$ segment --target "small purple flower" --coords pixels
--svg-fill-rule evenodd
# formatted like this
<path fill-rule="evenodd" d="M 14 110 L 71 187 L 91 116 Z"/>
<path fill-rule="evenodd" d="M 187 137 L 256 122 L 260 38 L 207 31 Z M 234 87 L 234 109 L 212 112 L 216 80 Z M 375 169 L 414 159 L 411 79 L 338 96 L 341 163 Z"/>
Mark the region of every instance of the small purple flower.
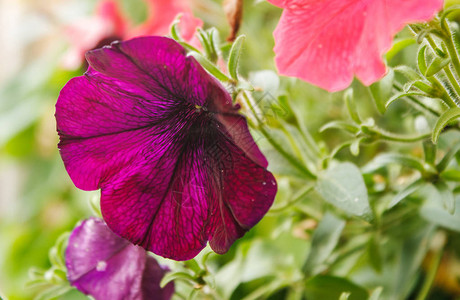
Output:
<path fill-rule="evenodd" d="M 167 300 L 171 298 L 174 292 L 174 286 L 172 282 L 161 289 L 159 285 L 166 271 L 142 248 L 134 245 L 113 233 L 101 219 L 91 218 L 84 221 L 74 229 L 70 237 L 65 256 L 68 280 L 74 286 L 83 293 L 93 296 L 97 300 L 103 300 L 107 299 L 116 300 L 141 300 L 148 299 Z"/>
<path fill-rule="evenodd" d="M 272 204 L 277 189 L 274 177 L 266 168 L 268 163 L 250 135 L 245 118 L 238 113 L 239 107 L 232 104 L 231 97 L 221 84 L 206 72 L 193 57 L 188 57 L 183 47 L 172 39 L 161 37 L 141 37 L 88 52 L 86 56 L 90 66 L 84 76 L 72 78 L 62 90 L 56 105 L 57 130 L 60 136 L 59 149 L 66 168 L 75 185 L 84 190 L 101 189 L 101 209 L 105 221 L 115 233 L 161 256 L 178 260 L 185 260 L 195 257 L 209 240 L 212 249 L 218 253 L 225 253 L 236 239 L 242 236 L 262 218 Z"/>

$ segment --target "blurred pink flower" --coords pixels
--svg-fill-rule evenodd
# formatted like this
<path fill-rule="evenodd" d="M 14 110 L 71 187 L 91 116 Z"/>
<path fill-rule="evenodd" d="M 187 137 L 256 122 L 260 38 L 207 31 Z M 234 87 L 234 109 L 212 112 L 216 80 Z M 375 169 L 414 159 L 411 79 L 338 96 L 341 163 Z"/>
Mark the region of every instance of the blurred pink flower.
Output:
<path fill-rule="evenodd" d="M 129 25 L 128 21 L 121 13 L 117 2 L 113 0 L 102 0 L 97 6 L 95 15 L 91 17 L 84 19 L 65 28 L 65 33 L 71 45 L 71 47 L 64 56 L 62 63 L 63 67 L 67 69 L 75 69 L 81 66 L 84 60 L 84 55 L 87 51 L 98 47 L 115 40 L 121 39 L 126 35 Z"/>
<path fill-rule="evenodd" d="M 276 64 L 281 74 L 297 77 L 332 92 L 342 90 L 350 85 L 355 74 L 365 85 L 369 85 L 383 77 L 386 71 L 382 56 L 391 46 L 393 36 L 404 27 L 406 23 L 428 21 L 442 8 L 443 0 L 365 0 L 267 0 L 271 3 L 284 9 L 279 24 L 274 32 L 275 44 Z"/>
<path fill-rule="evenodd" d="M 84 55 L 87 51 L 107 45 L 116 40 L 126 40 L 134 37 L 148 35 L 165 35 L 169 33 L 170 26 L 178 14 L 182 14 L 179 29 L 183 39 L 196 45 L 197 41 L 194 36 L 196 29 L 202 26 L 203 22 L 199 19 L 194 17 L 189 4 L 190 0 L 146 0 L 148 8 L 148 15 L 146 21 L 142 24 L 138 26 L 133 26 L 130 21 L 122 14 L 119 6 L 117 0 L 101 0 L 97 6 L 95 15 L 89 18 L 80 21 L 66 28 L 65 33 L 69 40 L 71 47 L 64 57 L 62 63 L 63 67 L 67 69 L 75 69 L 81 66 L 84 61 Z"/>
<path fill-rule="evenodd" d="M 183 38 L 188 41 L 193 38 L 196 28 L 201 27 L 204 23 L 199 19 L 194 17 L 189 5 L 190 0 L 146 0 L 148 7 L 148 16 L 146 21 L 137 28 L 136 28 L 129 34 L 129 38 L 144 35 L 163 35 L 169 33 L 170 26 L 173 21 L 180 12 L 182 14 L 181 21 L 179 25 L 180 32 Z"/>
<path fill-rule="evenodd" d="M 160 283 L 169 268 L 162 266 L 142 248 L 134 245 L 113 233 L 102 219 L 96 218 L 89 218 L 81 222 L 71 233 L 65 255 L 65 260 L 67 271 L 67 277 L 71 285 L 86 295 L 90 295 L 97 300 L 145 300 L 149 299 L 162 300 L 170 300 L 174 292 L 174 283 L 171 282 L 161 289 Z"/>

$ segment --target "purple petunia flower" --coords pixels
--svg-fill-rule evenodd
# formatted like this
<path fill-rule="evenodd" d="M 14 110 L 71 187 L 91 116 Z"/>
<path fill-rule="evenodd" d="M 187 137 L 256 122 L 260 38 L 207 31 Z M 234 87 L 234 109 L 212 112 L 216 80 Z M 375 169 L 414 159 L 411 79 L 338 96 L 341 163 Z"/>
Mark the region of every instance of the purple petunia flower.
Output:
<path fill-rule="evenodd" d="M 126 240 L 113 233 L 106 225 L 102 219 L 91 218 L 84 221 L 74 229 L 70 237 L 65 256 L 68 280 L 74 286 L 83 293 L 93 296 L 97 300 L 103 300 L 107 299 L 116 300 L 139 300 L 148 299 L 167 300 L 171 298 L 174 292 L 174 283 L 169 283 L 161 290 L 160 282 L 167 270 L 162 268 L 153 257 L 149 256 L 143 248 L 133 245 Z"/>
<path fill-rule="evenodd" d="M 250 135 L 245 118 L 238 113 L 238 106 L 234 106 L 230 96 L 221 84 L 206 72 L 193 57 L 187 56 L 183 47 L 172 39 L 161 37 L 141 37 L 88 52 L 86 56 L 90 66 L 85 75 L 70 80 L 62 90 L 56 105 L 57 130 L 60 136 L 59 149 L 66 168 L 75 185 L 84 190 L 101 189 L 101 210 L 106 223 L 114 232 L 159 255 L 178 260 L 185 260 L 195 257 L 209 240 L 212 249 L 218 253 L 225 253 L 233 243 L 260 220 L 272 204 L 277 189 L 274 177 L 266 168 L 268 163 Z"/>

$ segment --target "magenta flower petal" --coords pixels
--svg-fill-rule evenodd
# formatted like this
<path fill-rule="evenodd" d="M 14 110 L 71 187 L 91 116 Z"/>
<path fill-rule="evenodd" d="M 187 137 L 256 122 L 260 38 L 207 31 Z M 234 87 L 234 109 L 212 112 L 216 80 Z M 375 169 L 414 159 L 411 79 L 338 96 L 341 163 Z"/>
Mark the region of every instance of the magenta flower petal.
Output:
<path fill-rule="evenodd" d="M 426 0 L 422 3 L 418 0 L 371 0 L 367 1 L 353 0 L 268 0 L 273 4 L 284 8 L 283 14 L 274 33 L 275 43 L 276 64 L 281 74 L 300 78 L 330 91 L 336 91 L 341 90 L 349 86 L 355 74 L 365 85 L 370 85 L 384 76 L 386 69 L 382 59 L 383 54 L 390 48 L 393 36 L 402 29 L 405 24 L 415 22 L 428 21 L 442 8 L 443 0 Z"/>
<path fill-rule="evenodd" d="M 68 280 L 72 285 L 85 294 L 93 296 L 96 300 L 101 299 L 127 300 L 158 299 L 170 299 L 174 291 L 174 287 L 172 283 L 161 289 L 159 284 L 166 271 L 162 269 L 153 257 L 148 256 L 145 250 L 130 243 L 112 232 L 101 219 L 91 218 L 84 221 L 74 229 L 69 239 L 69 243 L 66 252 L 66 263 Z"/>
<path fill-rule="evenodd" d="M 62 90 L 56 106 L 57 127 L 61 140 L 59 146 L 66 169 L 77 187 L 88 190 L 101 188 L 101 207 L 105 221 L 114 232 L 159 255 L 179 260 L 192 259 L 210 241 L 211 246 L 217 253 L 225 253 L 234 241 L 256 224 L 271 206 L 277 189 L 273 175 L 266 170 L 267 162 L 250 135 L 246 121 L 238 112 L 225 88 L 201 67 L 194 58 L 186 56 L 185 50 L 176 41 L 161 37 L 143 37 L 89 52 L 87 56 L 90 66 L 85 76 L 72 79 Z"/>

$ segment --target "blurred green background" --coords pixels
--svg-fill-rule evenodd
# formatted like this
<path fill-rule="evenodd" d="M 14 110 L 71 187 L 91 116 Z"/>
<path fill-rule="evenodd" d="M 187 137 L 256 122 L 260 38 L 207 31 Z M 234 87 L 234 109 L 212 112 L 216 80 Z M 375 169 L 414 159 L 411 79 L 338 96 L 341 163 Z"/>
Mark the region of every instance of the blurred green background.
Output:
<path fill-rule="evenodd" d="M 66 70 L 63 66 L 64 58 L 71 45 L 65 29 L 74 24 L 82 24 L 93 16 L 97 0 L 0 0 L 0 295 L 7 299 L 31 299 L 38 290 L 25 288 L 29 267 L 49 268 L 48 251 L 60 234 L 73 228 L 78 220 L 92 215 L 88 202 L 99 192 L 83 192 L 74 187 L 65 170 L 56 147 L 58 140 L 55 128 L 54 105 L 60 90 L 71 77 L 83 74 L 84 69 Z M 215 280 L 223 295 L 233 295 L 231 299 L 238 299 L 278 277 L 288 282 L 295 282 L 300 278 L 298 272 L 309 249 L 312 231 L 316 224 L 311 216 L 320 218 L 329 207 L 320 201 L 316 192 L 301 201 L 295 209 L 269 214 L 225 255 L 211 257 L 211 266 L 216 275 Z M 288 95 L 290 107 L 302 117 L 301 121 L 309 130 L 321 149 L 331 149 L 348 138 L 337 129 L 320 133 L 318 129 L 328 121 L 348 118 L 341 93 L 331 94 L 295 79 L 274 77 L 265 73 L 261 85 L 265 84 L 274 96 Z M 275 71 L 272 34 L 282 11 L 264 1 L 246 1 L 241 32 L 247 36 L 241 64 L 241 74 L 257 83 L 257 71 L 266 70 Z M 357 82 L 353 84 L 359 112 L 365 117 L 374 117 L 383 128 L 401 133 L 416 131 L 417 116 L 406 103 L 402 102 L 391 106 L 384 116 L 378 115 L 366 88 Z M 379 285 L 394 284 L 394 274 L 399 272 L 400 257 L 386 256 L 388 268 L 378 276 L 371 271 L 368 254 L 359 252 L 352 260 L 356 267 L 341 275 L 341 267 L 336 267 L 336 274 L 343 276 L 354 275 L 354 280 L 373 288 Z M 263 151 L 267 153 L 272 169 L 278 176 L 279 191 L 274 205 L 279 207 L 303 187 L 304 182 L 295 179 L 290 170 L 279 164 L 262 138 L 255 136 Z M 205 27 L 215 26 L 220 32 L 223 41 L 229 31 L 220 1 L 195 0 L 190 2 L 196 16 L 204 19 Z M 362 165 L 380 152 L 388 150 L 390 145 L 378 143 L 362 148 L 359 157 L 352 156 L 348 150 L 341 151 L 338 157 Z M 146 4 L 141 0 L 119 0 L 124 12 L 135 23 L 141 24 L 146 18 Z M 405 63 L 412 65 L 417 45 L 412 45 L 397 55 L 390 63 L 394 65 Z M 413 145 L 392 145 L 392 151 L 422 155 L 421 144 Z M 288 120 L 293 116 L 276 114 L 268 119 L 268 126 L 277 127 L 277 117 Z M 448 286 L 450 295 L 460 295 L 458 281 Z M 284 299 L 286 291 L 280 288 L 270 299 Z M 62 299 L 79 299 L 83 296 L 73 291 Z M 408 237 L 395 230 L 396 241 L 401 243 Z M 459 136 L 453 135 L 440 141 L 443 147 Z M 453 252 L 448 264 L 456 266 L 460 264 Z M 400 176 L 398 180 L 408 180 L 408 176 Z M 353 237 L 353 227 L 346 233 Z M 399 36 L 409 36 L 405 30 Z M 453 299 L 440 297 L 431 299 Z"/>

